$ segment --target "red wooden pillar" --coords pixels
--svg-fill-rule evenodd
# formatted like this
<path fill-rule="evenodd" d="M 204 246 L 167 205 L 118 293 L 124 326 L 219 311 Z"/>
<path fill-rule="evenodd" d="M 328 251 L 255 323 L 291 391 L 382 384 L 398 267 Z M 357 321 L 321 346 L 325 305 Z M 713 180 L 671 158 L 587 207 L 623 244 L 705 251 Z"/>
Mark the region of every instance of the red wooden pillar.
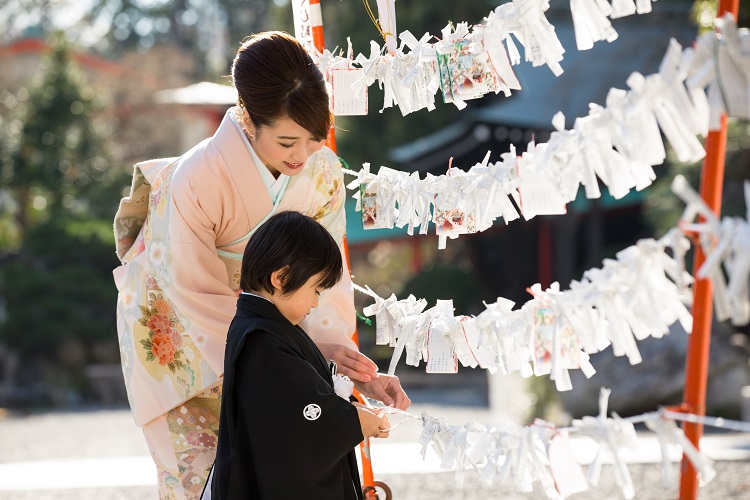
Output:
<path fill-rule="evenodd" d="M 693 328 L 689 341 L 687 354 L 683 403 L 681 407 L 682 411 L 698 415 L 705 415 L 705 407 L 711 332 L 712 308 L 712 283 L 707 279 L 697 279 L 697 272 L 706 259 L 700 245 L 696 243 L 693 275 L 696 279 L 694 288 L 693 317 Z M 701 176 L 701 196 L 712 211 L 720 216 L 725 162 L 727 127 L 727 117 L 723 114 L 719 130 L 709 132 L 705 145 L 706 153 Z M 681 466 L 680 500 L 695 500 L 698 496 L 699 481 L 697 472 L 690 461 L 683 455 Z M 685 422 L 682 427 L 688 439 L 698 448 L 703 430 L 702 424 Z M 717 18 L 730 11 L 737 18 L 740 0 L 720 0 Z"/>

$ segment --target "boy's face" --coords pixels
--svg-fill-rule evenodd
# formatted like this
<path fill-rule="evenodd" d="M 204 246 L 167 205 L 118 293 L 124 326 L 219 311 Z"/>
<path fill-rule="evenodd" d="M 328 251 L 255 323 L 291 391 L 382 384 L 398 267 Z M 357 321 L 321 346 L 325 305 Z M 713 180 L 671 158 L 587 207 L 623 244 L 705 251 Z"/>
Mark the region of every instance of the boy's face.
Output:
<path fill-rule="evenodd" d="M 320 273 L 309 279 L 302 287 L 290 294 L 284 295 L 277 289 L 273 295 L 272 299 L 277 308 L 285 318 L 295 325 L 298 325 L 309 313 L 311 309 L 317 307 L 320 294 L 323 290 L 318 285 L 322 277 Z"/>

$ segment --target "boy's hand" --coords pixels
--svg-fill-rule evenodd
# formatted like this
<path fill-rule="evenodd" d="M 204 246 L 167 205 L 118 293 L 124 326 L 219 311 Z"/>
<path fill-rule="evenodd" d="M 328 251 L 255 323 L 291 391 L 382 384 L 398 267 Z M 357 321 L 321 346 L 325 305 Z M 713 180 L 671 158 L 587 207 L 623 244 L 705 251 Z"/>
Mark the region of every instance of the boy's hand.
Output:
<path fill-rule="evenodd" d="M 387 430 L 391 427 L 386 416 L 380 417 L 378 415 L 378 410 L 365 407 L 359 404 L 355 404 L 359 416 L 363 437 L 386 438 L 390 435 Z"/>
<path fill-rule="evenodd" d="M 326 360 L 333 359 L 336 363 L 340 374 L 348 376 L 352 381 L 369 382 L 378 377 L 376 364 L 366 356 L 361 353 L 342 345 L 333 343 L 322 343 L 317 345 Z"/>

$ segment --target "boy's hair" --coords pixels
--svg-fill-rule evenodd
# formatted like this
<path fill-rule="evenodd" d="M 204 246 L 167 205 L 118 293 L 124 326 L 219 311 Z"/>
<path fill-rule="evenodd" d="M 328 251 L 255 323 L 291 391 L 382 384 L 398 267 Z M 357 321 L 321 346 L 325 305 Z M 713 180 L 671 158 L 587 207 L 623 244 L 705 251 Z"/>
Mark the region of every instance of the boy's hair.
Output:
<path fill-rule="evenodd" d="M 324 289 L 332 288 L 341 278 L 343 270 L 340 250 L 334 239 L 323 226 L 310 217 L 294 211 L 283 211 L 272 216 L 254 233 L 248 242 L 242 260 L 240 287 L 245 292 L 265 290 L 270 293 L 275 292 L 270 278 L 272 273 L 281 269 L 286 269 L 281 275 L 283 295 L 290 294 L 302 287 L 311 277 L 321 274 L 321 279 L 316 285 Z"/>

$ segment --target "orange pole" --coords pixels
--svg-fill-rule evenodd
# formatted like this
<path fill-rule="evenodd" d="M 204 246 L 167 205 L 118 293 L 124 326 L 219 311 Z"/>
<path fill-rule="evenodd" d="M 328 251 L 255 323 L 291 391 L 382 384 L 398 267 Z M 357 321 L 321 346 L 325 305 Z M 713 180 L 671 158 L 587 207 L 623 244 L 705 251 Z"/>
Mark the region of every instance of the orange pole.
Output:
<path fill-rule="evenodd" d="M 316 50 L 322 54 L 324 50 L 324 36 L 322 20 L 322 11 L 320 5 L 320 0 L 309 0 L 310 18 L 313 44 Z M 335 130 L 332 123 L 325 145 L 335 152 L 337 151 L 336 146 Z"/>
<path fill-rule="evenodd" d="M 705 407 L 711 332 L 712 308 L 712 285 L 709 279 L 698 279 L 696 274 L 706 259 L 700 244 L 696 244 L 693 273 L 696 278 L 694 289 L 693 316 L 693 328 L 689 340 L 686 363 L 684 395 L 681 410 L 698 415 L 705 415 Z M 701 196 L 712 211 L 719 217 L 721 211 L 722 193 L 726 150 L 727 116 L 722 114 L 720 128 L 715 131 L 710 131 L 705 143 L 706 153 L 701 176 Z M 699 486 L 698 473 L 684 453 L 681 464 L 680 500 L 697 500 Z M 688 439 L 698 448 L 703 430 L 702 424 L 684 422 L 683 430 Z M 720 0 L 717 18 L 730 11 L 737 18 L 740 0 Z"/>
<path fill-rule="evenodd" d="M 370 451 L 369 437 L 365 437 L 363 441 L 360 445 L 361 459 L 363 478 L 362 485 L 365 492 L 365 499 L 370 499 L 377 500 L 378 496 L 374 486 L 374 476 L 372 466 Z M 310 16 L 311 28 L 314 47 L 321 54 L 324 50 L 324 36 L 322 20 L 322 13 L 320 5 L 320 0 L 309 0 Z M 336 152 L 335 128 L 332 123 L 326 140 L 326 144 L 332 151 Z M 350 269 L 350 264 L 348 246 L 346 237 L 345 235 L 343 243 L 347 265 Z M 351 337 L 358 346 L 359 344 L 356 327 Z M 355 395 L 362 403 L 364 401 L 355 389 Z"/>

